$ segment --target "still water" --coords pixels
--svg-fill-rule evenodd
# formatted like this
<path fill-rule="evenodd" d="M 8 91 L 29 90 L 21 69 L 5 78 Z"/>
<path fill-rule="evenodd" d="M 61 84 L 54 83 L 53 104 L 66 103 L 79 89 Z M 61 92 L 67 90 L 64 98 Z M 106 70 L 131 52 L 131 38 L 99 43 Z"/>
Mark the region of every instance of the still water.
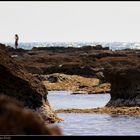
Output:
<path fill-rule="evenodd" d="M 63 135 L 79 135 L 77 136 L 86 135 L 107 135 L 112 136 L 110 135 L 116 136 L 121 135 L 126 135 L 130 136 L 131 135 L 135 135 L 140 136 L 140 117 L 134 117 L 127 115 L 111 115 L 107 114 L 91 113 L 58 113 L 59 117 L 64 119 L 64 122 L 53 124 L 59 126 L 62 131 Z M 105 105 L 110 99 L 110 95 L 108 94 L 85 95 L 70 95 L 70 92 L 62 91 L 50 91 L 48 95 L 48 98 L 50 103 L 55 109 L 66 108 L 92 108 L 105 106 Z"/>
<path fill-rule="evenodd" d="M 92 108 L 100 107 L 104 107 L 110 99 L 110 94 L 89 94 L 91 95 L 85 94 L 86 95 L 80 94 L 72 95 L 71 92 L 63 91 L 49 91 L 48 94 L 48 98 L 49 102 L 54 109 L 58 109 L 75 108 L 81 108 L 85 109 Z"/>

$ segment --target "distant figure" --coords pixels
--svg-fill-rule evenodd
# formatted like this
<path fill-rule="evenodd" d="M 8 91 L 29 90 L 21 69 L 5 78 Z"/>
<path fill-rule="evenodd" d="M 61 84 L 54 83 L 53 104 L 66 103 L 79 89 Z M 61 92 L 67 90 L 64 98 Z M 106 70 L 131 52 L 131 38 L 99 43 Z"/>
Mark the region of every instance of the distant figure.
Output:
<path fill-rule="evenodd" d="M 16 50 L 18 46 L 18 42 L 19 38 L 17 34 L 15 34 L 15 48 Z"/>

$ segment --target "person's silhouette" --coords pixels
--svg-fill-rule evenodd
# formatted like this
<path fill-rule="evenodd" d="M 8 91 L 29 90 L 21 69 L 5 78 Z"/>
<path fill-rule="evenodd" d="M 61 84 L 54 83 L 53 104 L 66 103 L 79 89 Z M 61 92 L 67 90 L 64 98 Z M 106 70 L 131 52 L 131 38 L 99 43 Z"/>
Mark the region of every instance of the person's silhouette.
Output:
<path fill-rule="evenodd" d="M 18 42 L 19 38 L 17 34 L 15 34 L 15 48 L 16 50 L 18 46 Z"/>

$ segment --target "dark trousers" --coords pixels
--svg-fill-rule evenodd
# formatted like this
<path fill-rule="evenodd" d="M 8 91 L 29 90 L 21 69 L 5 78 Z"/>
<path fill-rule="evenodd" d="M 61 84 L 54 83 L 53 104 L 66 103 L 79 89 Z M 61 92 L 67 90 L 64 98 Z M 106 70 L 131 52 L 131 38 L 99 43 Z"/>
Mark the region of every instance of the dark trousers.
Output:
<path fill-rule="evenodd" d="M 18 43 L 18 41 L 15 41 L 15 49 L 17 49 Z"/>

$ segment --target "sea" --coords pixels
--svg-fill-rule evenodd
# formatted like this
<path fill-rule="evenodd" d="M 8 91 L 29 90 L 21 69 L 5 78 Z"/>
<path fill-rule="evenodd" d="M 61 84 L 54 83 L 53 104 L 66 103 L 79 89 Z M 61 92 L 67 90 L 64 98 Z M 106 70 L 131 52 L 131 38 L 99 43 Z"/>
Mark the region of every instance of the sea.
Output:
<path fill-rule="evenodd" d="M 22 48 L 28 50 L 32 49 L 34 47 L 72 47 L 79 48 L 86 45 L 90 45 L 93 46 L 98 45 L 102 45 L 104 47 L 108 47 L 112 50 L 116 50 L 131 49 L 140 49 L 140 42 L 19 42 L 19 48 Z M 12 42 L 3 42 L 3 43 L 12 47 L 14 47 L 14 43 Z"/>

